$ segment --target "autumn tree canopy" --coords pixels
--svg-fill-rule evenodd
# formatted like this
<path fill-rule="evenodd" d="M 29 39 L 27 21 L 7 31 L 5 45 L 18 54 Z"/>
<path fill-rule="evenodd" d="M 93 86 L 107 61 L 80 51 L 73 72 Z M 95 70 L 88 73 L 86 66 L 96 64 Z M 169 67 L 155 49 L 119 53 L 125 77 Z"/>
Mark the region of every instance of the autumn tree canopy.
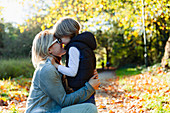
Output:
<path fill-rule="evenodd" d="M 41 25 L 41 31 L 47 28 L 51 28 L 60 18 L 66 16 L 73 17 L 81 23 L 82 27 L 82 31 L 89 30 L 95 32 L 96 34 L 98 30 L 102 30 L 102 34 L 101 38 L 107 38 L 105 39 L 99 39 L 99 46 L 104 47 L 102 43 L 108 43 L 108 45 L 110 56 L 115 56 L 115 61 L 122 59 L 127 59 L 132 56 L 134 56 L 130 59 L 140 58 L 138 59 L 143 59 L 143 39 L 142 16 L 142 6 L 144 8 L 144 13 L 146 33 L 147 48 L 148 50 L 149 62 L 159 61 L 163 55 L 164 51 L 164 47 L 169 36 L 170 24 L 170 16 L 169 18 L 170 10 L 170 1 L 166 0 L 144 0 L 144 5 L 142 5 L 142 0 L 133 0 L 129 1 L 125 0 L 69 0 L 51 0 L 47 1 L 43 0 L 32 1 L 35 1 L 29 4 L 32 9 L 31 11 L 32 18 L 28 19 L 26 24 L 24 26 L 20 26 L 20 30 L 22 33 L 26 29 L 28 30 L 30 25 L 37 24 Z M 133 51 L 130 55 L 129 51 Z M 25 2 L 23 0 L 23 5 Z M 102 41 L 105 40 L 105 42 Z M 136 56 L 133 55 L 136 54 Z"/>

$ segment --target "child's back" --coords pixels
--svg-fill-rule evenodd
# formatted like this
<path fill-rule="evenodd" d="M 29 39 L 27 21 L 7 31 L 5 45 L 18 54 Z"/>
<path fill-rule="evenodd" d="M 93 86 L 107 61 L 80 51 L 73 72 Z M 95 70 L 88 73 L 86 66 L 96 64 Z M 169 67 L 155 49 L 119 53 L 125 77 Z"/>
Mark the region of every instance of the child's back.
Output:
<path fill-rule="evenodd" d="M 75 47 L 79 50 L 80 54 L 80 58 L 78 71 L 75 77 L 71 77 L 67 76 L 68 81 L 68 85 L 75 90 L 77 90 L 84 86 L 85 84 L 85 82 L 89 81 L 89 79 L 93 76 L 94 70 L 96 67 L 96 60 L 95 55 L 93 51 L 94 50 L 95 50 L 97 46 L 96 41 L 93 34 L 89 32 L 83 32 L 85 33 L 79 34 L 72 39 L 70 43 L 66 46 L 67 51 L 66 56 L 66 64 L 68 67 L 69 52 L 69 48 L 71 47 Z"/>

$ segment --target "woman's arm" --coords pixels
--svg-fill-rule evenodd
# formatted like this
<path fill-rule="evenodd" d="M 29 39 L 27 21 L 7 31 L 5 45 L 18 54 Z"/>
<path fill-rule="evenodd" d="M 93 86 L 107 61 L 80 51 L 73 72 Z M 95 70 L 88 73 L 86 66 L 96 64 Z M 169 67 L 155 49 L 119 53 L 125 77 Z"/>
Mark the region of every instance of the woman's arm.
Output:
<path fill-rule="evenodd" d="M 79 58 L 80 54 L 79 50 L 75 47 L 71 47 L 69 50 L 69 56 L 68 63 L 68 67 L 67 67 L 60 65 L 57 66 L 58 70 L 58 71 L 67 76 L 74 77 L 76 76 L 78 69 L 79 65 L 79 61 L 80 59 Z"/>
<path fill-rule="evenodd" d="M 61 78 L 59 74 L 56 70 L 53 65 L 47 65 L 41 70 L 40 85 L 41 89 L 51 98 L 54 100 L 62 107 L 68 106 L 74 104 L 81 103 L 89 98 L 95 91 L 93 87 L 87 82 L 85 85 L 85 86 L 78 90 L 73 93 L 67 95 L 62 84 Z"/>

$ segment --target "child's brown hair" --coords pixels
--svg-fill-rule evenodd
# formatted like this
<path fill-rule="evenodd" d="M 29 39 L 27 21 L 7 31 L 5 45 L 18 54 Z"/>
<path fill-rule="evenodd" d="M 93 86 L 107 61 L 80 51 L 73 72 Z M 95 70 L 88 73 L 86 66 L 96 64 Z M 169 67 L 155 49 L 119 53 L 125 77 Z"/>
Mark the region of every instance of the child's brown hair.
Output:
<path fill-rule="evenodd" d="M 55 24 L 53 28 L 55 33 L 55 37 L 62 38 L 64 36 L 70 36 L 72 38 L 78 34 L 79 34 L 80 27 L 80 23 L 74 19 L 70 17 L 64 17 L 62 18 Z"/>

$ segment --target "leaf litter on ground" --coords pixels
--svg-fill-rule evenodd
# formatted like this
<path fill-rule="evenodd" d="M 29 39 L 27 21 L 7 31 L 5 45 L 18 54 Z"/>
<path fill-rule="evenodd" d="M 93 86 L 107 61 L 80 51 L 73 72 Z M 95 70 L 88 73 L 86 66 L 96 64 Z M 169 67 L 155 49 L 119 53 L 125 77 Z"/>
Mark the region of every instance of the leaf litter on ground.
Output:
<path fill-rule="evenodd" d="M 154 67 L 154 73 L 153 75 L 153 70 L 147 71 L 141 74 L 134 75 L 130 76 L 118 77 L 106 79 L 106 83 L 105 81 L 101 86 L 100 89 L 96 91 L 96 104 L 99 113 L 151 113 L 162 112 L 166 113 L 170 112 L 170 71 L 169 73 L 164 71 L 161 67 Z M 29 90 L 31 83 L 31 78 L 15 78 L 11 80 L 0 80 L 0 113 L 10 113 L 8 112 L 23 113 L 25 110 L 27 97 L 28 97 Z"/>

